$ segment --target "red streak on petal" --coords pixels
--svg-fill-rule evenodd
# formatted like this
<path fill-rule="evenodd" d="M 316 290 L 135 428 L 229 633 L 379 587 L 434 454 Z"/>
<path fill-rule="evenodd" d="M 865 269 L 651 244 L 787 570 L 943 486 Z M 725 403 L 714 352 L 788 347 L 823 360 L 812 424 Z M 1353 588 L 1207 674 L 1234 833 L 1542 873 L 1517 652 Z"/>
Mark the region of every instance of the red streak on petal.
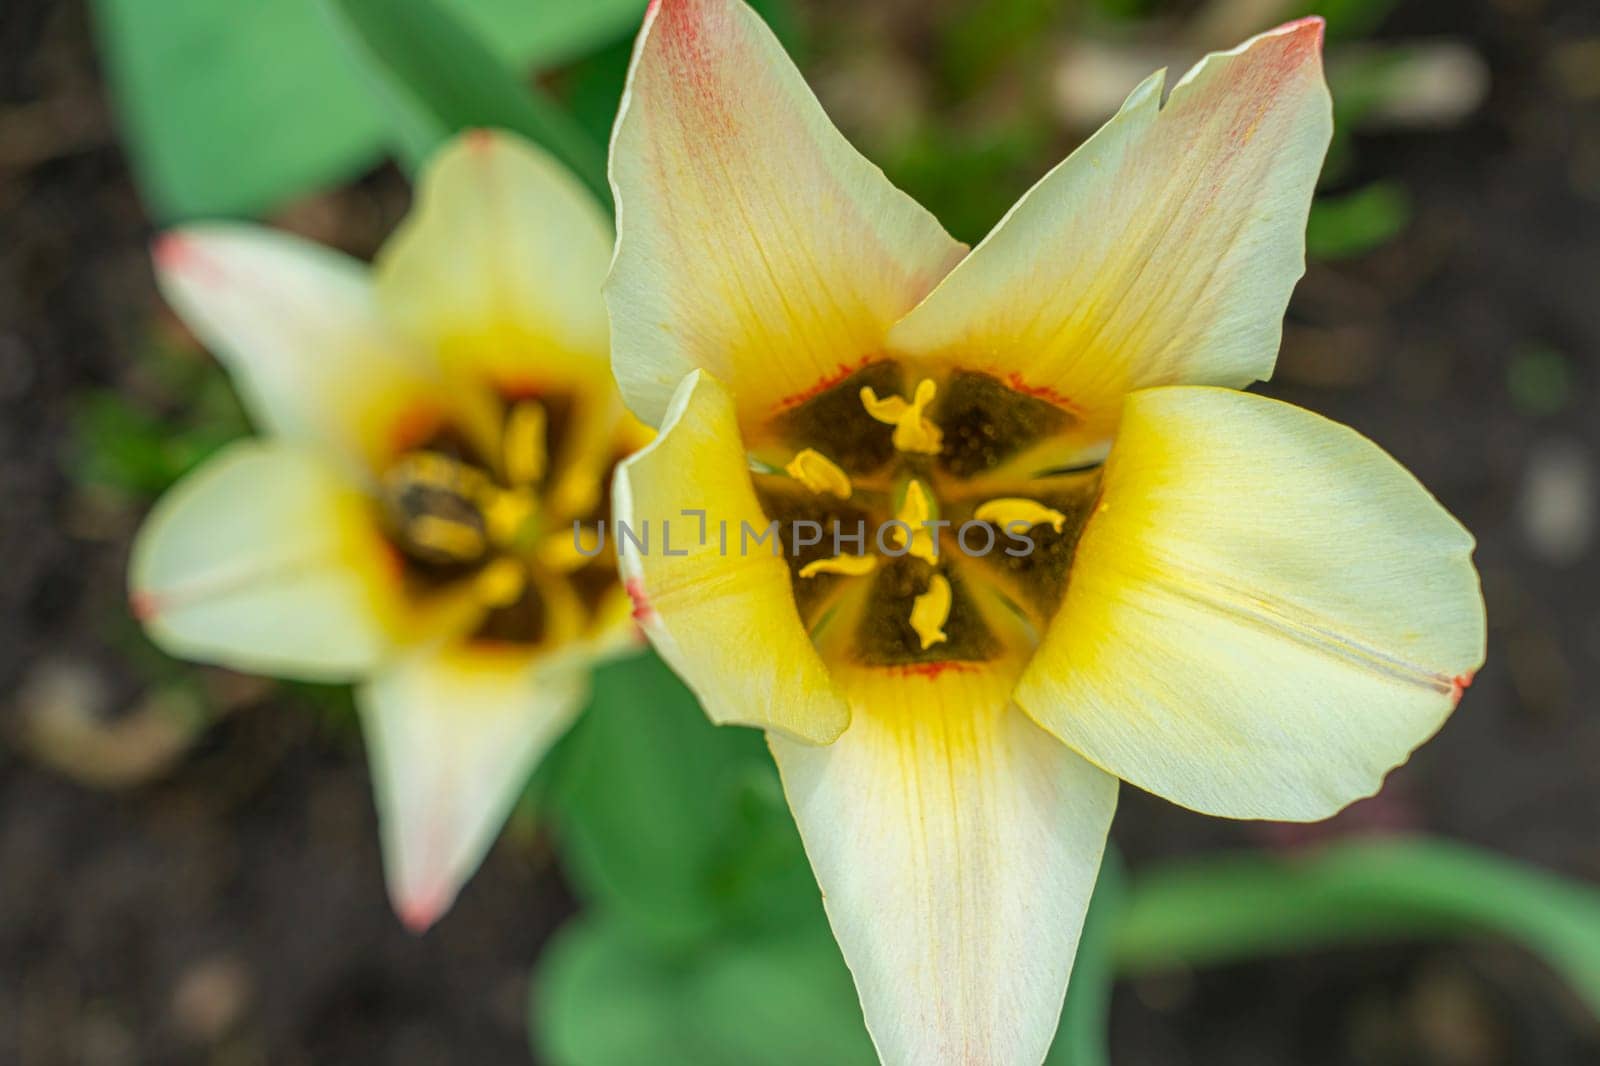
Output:
<path fill-rule="evenodd" d="M 973 664 L 957 661 L 936 661 L 924 663 L 910 664 L 897 667 L 895 672 L 901 676 L 912 677 L 922 677 L 932 682 L 946 672 L 962 673 L 971 672 L 977 668 Z"/>
<path fill-rule="evenodd" d="M 871 356 L 864 356 L 854 364 L 839 363 L 835 371 L 823 377 L 803 391 L 786 396 L 777 402 L 776 407 L 779 411 L 788 410 L 805 402 L 836 386 L 867 365 L 871 360 Z"/>
<path fill-rule="evenodd" d="M 484 128 L 472 128 L 463 133 L 464 143 L 473 151 L 479 153 L 486 153 L 493 148 L 495 141 L 495 134 L 491 130 Z"/>
<path fill-rule="evenodd" d="M 1475 678 L 1475 671 L 1469 671 L 1457 676 L 1452 681 L 1452 690 L 1451 694 L 1453 704 L 1458 705 L 1467 690 L 1472 684 Z"/>
<path fill-rule="evenodd" d="M 625 589 L 633 603 L 632 618 L 637 622 L 642 624 L 653 618 L 655 613 L 644 590 L 642 580 L 635 578 L 626 582 Z"/>
<path fill-rule="evenodd" d="M 1068 398 L 1050 386 L 1030 385 L 1019 372 L 1011 372 L 1007 377 L 1007 384 L 1015 391 L 1041 400 L 1075 413 L 1079 413 L 1078 407 Z"/>

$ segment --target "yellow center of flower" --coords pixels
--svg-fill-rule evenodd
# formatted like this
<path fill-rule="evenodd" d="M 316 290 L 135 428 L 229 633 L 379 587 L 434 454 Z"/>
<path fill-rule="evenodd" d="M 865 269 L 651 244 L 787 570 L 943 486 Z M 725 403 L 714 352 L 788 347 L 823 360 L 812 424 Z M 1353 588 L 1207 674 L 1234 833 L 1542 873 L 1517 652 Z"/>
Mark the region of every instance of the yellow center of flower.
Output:
<path fill-rule="evenodd" d="M 487 443 L 447 427 L 395 459 L 383 473 L 381 491 L 385 522 L 411 592 L 420 598 L 465 591 L 478 605 L 480 618 L 472 635 L 474 640 L 523 644 L 560 643 L 580 637 L 592 624 L 606 596 L 617 587 L 614 556 L 595 539 L 575 543 L 573 522 L 595 529 L 605 517 L 603 479 L 618 455 L 586 455 L 580 441 L 578 402 L 561 394 L 506 399 L 497 435 Z"/>
<path fill-rule="evenodd" d="M 769 518 L 775 519 L 791 568 L 797 606 L 818 650 L 832 663 L 916 669 L 968 662 L 1025 661 L 1064 594 L 1071 556 L 1098 487 L 1099 465 L 1076 450 L 1072 413 L 983 373 L 955 370 L 919 374 L 887 359 L 868 366 L 773 420 L 751 436 L 755 488 Z"/>

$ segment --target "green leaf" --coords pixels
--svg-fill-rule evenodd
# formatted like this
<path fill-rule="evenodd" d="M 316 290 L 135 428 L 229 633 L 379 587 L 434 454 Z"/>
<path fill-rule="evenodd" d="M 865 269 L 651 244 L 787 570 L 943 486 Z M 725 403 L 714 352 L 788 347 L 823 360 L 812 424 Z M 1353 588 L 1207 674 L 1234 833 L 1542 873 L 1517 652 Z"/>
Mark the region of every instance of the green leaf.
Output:
<path fill-rule="evenodd" d="M 1394 182 L 1380 181 L 1339 197 L 1321 197 L 1314 202 L 1308 223 L 1307 244 L 1308 254 L 1313 258 L 1327 260 L 1356 257 L 1376 249 L 1395 237 L 1409 224 L 1411 217 L 1411 199 L 1404 187 Z"/>
<path fill-rule="evenodd" d="M 1136 879 L 1128 893 L 1116 939 L 1116 954 L 1123 972 L 1224 963 L 1256 955 L 1371 939 L 1489 934 L 1510 938 L 1536 954 L 1564 976 L 1595 1012 L 1600 1013 L 1600 892 L 1466 846 L 1440 841 L 1416 839 L 1353 842 L 1291 857 L 1247 855 L 1194 862 Z"/>
<path fill-rule="evenodd" d="M 558 1066 L 743 1066 L 758 1062 L 764 1066 L 869 1066 L 876 1062 L 850 976 L 824 925 L 805 923 L 785 933 L 750 939 L 714 940 L 680 953 L 664 952 L 633 937 L 625 924 L 590 915 L 569 925 L 544 954 L 533 992 L 533 1031 L 544 1059 Z"/>
<path fill-rule="evenodd" d="M 387 138 L 386 119 L 331 30 L 316 0 L 93 0 L 98 34 L 134 166 L 154 213 L 163 221 L 262 213 L 312 189 L 336 183 L 379 161 Z M 571 58 L 626 34 L 641 18 L 645 0 L 440 0 L 492 48 L 500 65 L 544 67 Z"/>
<path fill-rule="evenodd" d="M 820 912 L 820 899 L 761 734 L 751 729 L 712 726 L 687 690 L 653 654 L 603 668 L 597 676 L 595 698 L 563 752 L 560 780 L 552 785 L 550 797 L 568 874 L 583 897 L 607 907 L 662 943 L 689 943 L 725 929 L 770 927 Z"/>
<path fill-rule="evenodd" d="M 1121 857 L 1108 847 L 1086 919 L 1056 1037 L 1043 1066 L 1105 1066 L 1109 1063 L 1108 1028 L 1112 991 L 1115 978 L 1115 937 L 1126 889 Z"/>
<path fill-rule="evenodd" d="M 434 0 L 323 0 L 388 112 L 403 157 L 415 170 L 449 137 L 471 127 L 493 127 L 513 131 L 544 147 L 582 179 L 602 203 L 609 203 L 604 149 L 569 115 L 547 97 L 522 82 L 465 23 Z"/>

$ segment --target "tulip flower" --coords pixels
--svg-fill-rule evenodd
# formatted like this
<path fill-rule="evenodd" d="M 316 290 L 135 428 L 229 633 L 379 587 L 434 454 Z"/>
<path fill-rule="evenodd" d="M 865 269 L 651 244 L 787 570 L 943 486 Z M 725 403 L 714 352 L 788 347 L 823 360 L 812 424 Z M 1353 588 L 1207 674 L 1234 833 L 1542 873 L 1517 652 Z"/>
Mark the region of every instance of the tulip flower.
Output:
<path fill-rule="evenodd" d="M 358 684 L 357 705 L 372 767 L 390 896 L 405 925 L 420 932 L 442 915 L 480 862 L 539 758 L 584 705 L 592 662 L 638 642 L 627 596 L 617 580 L 614 559 L 576 536 L 574 524 L 603 521 L 613 463 L 649 438 L 625 413 L 609 374 L 607 323 L 600 290 L 611 252 L 610 222 L 577 182 L 542 153 L 508 135 L 480 130 L 443 147 L 420 179 L 414 209 L 372 267 L 295 237 L 243 224 L 199 225 L 165 234 L 153 249 L 158 279 L 169 304 L 227 367 L 264 436 L 233 445 L 186 477 L 160 501 L 135 543 L 130 578 L 133 607 L 158 645 L 181 657 L 284 678 Z"/>
<path fill-rule="evenodd" d="M 764 729 L 881 1059 L 897 1066 L 1039 1064 L 1050 1044 L 1121 780 L 1203 813 L 1242 819 L 1317 820 L 1370 793 L 1447 719 L 1484 655 L 1485 623 L 1470 535 L 1401 467 L 1357 433 L 1292 406 L 1239 391 L 1272 373 L 1289 293 L 1304 270 L 1305 221 L 1332 126 L 1316 18 L 1288 24 L 1200 62 L 1163 97 L 1163 74 L 1145 80 L 1104 128 L 1037 184 L 971 253 L 846 143 L 765 25 L 739 0 L 658 0 L 645 18 L 611 152 L 620 244 L 607 287 L 616 374 L 629 407 L 662 433 L 618 470 L 613 513 L 631 527 L 673 521 L 673 552 L 622 550 L 620 562 L 647 634 L 716 720 Z M 762 531 L 777 521 L 781 549 L 696 529 Z"/>

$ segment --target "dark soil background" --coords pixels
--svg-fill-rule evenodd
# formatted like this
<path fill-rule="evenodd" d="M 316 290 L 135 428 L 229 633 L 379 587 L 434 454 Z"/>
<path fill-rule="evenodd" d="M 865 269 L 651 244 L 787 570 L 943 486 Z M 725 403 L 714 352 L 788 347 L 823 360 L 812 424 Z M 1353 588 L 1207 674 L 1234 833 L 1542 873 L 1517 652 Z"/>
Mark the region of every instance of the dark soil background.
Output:
<path fill-rule="evenodd" d="M 134 354 L 159 312 L 144 253 L 151 232 L 118 147 L 80 0 L 5 0 L 0 22 L 0 724 L 0 1066 L 371 1063 L 429 1066 L 526 1063 L 527 971 L 544 940 L 574 909 L 546 845 L 528 828 L 509 833 L 435 933 L 410 938 L 386 911 L 360 741 L 319 694 L 290 693 L 213 673 L 196 674 L 228 715 L 161 774 L 134 773 L 86 741 L 78 755 L 43 754 L 30 715 L 41 707 L 100 707 L 137 742 L 161 751 L 170 739 L 138 716 L 147 670 L 122 601 L 122 568 L 138 512 L 106 501 L 74 481 L 73 417 L 88 388 L 144 389 Z M 1360 176 L 1398 178 L 1413 194 L 1417 216 L 1401 238 L 1356 262 L 1315 266 L 1297 295 L 1279 378 L 1268 390 L 1351 424 L 1388 448 L 1476 532 L 1491 624 L 1490 660 L 1451 723 L 1373 800 L 1318 833 L 1404 826 L 1461 839 L 1600 884 L 1600 711 L 1587 687 L 1600 661 L 1600 561 L 1594 553 L 1600 433 L 1600 7 L 1591 0 L 1418 0 L 1400 5 L 1382 35 L 1468 37 L 1489 61 L 1494 83 L 1486 107 L 1460 128 L 1361 139 Z M 1114 1002 L 1113 1058 L 1121 1066 L 1576 1066 L 1600 1062 L 1600 1032 L 1551 975 L 1511 946 L 1484 942 L 1349 949 L 1123 984 Z M 1135 873 L 1167 858 L 1236 845 L 1284 846 L 1292 833 L 1201 818 L 1127 790 L 1114 835 Z M 361 249 L 405 206 L 399 179 L 383 173 L 358 189 L 370 232 L 333 232 L 328 202 L 306 204 L 282 220 Z M 146 779 L 97 789 L 73 777 Z"/>

